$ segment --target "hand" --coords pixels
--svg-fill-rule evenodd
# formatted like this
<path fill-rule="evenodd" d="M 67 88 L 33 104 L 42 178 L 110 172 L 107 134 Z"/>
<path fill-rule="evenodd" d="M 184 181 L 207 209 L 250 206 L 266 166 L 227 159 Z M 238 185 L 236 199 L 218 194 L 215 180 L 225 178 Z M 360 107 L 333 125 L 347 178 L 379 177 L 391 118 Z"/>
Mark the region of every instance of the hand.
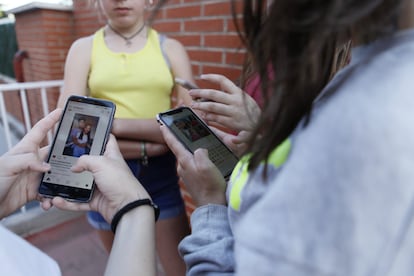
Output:
<path fill-rule="evenodd" d="M 213 127 L 210 128 L 215 132 L 215 133 L 233 152 L 235 154 L 239 157 L 243 156 L 246 152 L 247 149 L 250 136 L 251 133 L 246 131 L 241 131 L 236 135 L 229 133 L 217 128 Z"/>
<path fill-rule="evenodd" d="M 47 154 L 47 148 L 40 149 L 40 145 L 45 138 L 48 131 L 52 129 L 59 119 L 61 115 L 61 110 L 59 109 L 52 112 L 40 121 L 25 135 L 21 141 L 0 158 L 0 217 L 7 216 L 28 202 L 37 198 L 38 193 L 37 189 L 40 182 L 40 174 L 49 170 L 51 166 L 43 162 Z"/>
<path fill-rule="evenodd" d="M 199 102 L 194 101 L 191 107 L 204 113 L 203 118 L 207 123 L 217 125 L 234 131 L 237 133 L 241 131 L 251 132 L 255 127 L 260 116 L 261 112 L 260 108 L 253 98 L 239 88 L 231 81 L 222 75 L 212 74 L 200 75 L 201 79 L 209 81 L 219 85 L 221 90 L 205 89 L 195 89 L 190 91 L 189 94 L 194 98 L 202 98 L 208 101 Z"/>
<path fill-rule="evenodd" d="M 175 155 L 177 159 L 178 165 L 177 171 L 179 176 L 181 177 L 196 206 L 200 206 L 208 204 L 219 204 L 226 205 L 226 200 L 225 196 L 226 184 L 225 179 L 215 165 L 209 160 L 207 150 L 203 149 L 197 149 L 194 153 L 194 155 L 185 148 L 165 126 L 161 126 L 161 131 L 167 144 Z"/>
<path fill-rule="evenodd" d="M 72 172 L 78 172 L 89 171 L 93 174 L 96 186 L 93 196 L 90 202 L 86 203 L 77 203 L 67 201 L 60 197 L 56 197 L 51 200 L 45 199 L 42 203 L 42 207 L 47 210 L 53 205 L 61 209 L 76 211 L 83 211 L 92 210 L 100 212 L 107 222 L 111 222 L 113 217 L 117 211 L 127 204 L 138 199 L 151 198 L 143 187 L 136 179 L 131 172 L 124 160 L 119 150 L 115 137 L 111 135 L 106 147 L 104 155 L 100 156 L 85 155 L 81 156 L 72 168 Z"/>

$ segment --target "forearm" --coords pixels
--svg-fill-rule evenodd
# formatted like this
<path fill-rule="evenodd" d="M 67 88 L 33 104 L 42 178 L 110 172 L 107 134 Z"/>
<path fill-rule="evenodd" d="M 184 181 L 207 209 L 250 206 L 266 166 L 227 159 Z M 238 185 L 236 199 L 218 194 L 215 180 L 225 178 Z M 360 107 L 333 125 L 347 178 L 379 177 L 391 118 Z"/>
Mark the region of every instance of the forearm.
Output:
<path fill-rule="evenodd" d="M 116 119 L 113 124 L 112 133 L 119 139 L 140 140 L 149 141 L 157 143 L 164 143 L 164 140 L 159 129 L 159 125 L 155 118 L 153 119 Z"/>
<path fill-rule="evenodd" d="M 105 273 L 106 276 L 111 275 L 121 275 L 125 276 L 132 275 L 156 275 L 155 238 L 155 222 L 154 211 L 151 206 L 140 206 L 125 214 L 117 226 L 115 238 L 113 243 Z"/>
<path fill-rule="evenodd" d="M 196 209 L 191 216 L 192 233 L 183 240 L 179 246 L 179 250 L 187 266 L 188 271 L 187 275 L 232 275 L 234 272 L 234 250 L 233 248 L 234 240 L 227 217 L 227 207 L 222 205 L 214 205 L 206 205 Z"/>
<path fill-rule="evenodd" d="M 146 155 L 151 157 L 159 156 L 166 153 L 170 150 L 167 145 L 163 143 L 154 143 L 132 140 L 118 139 L 118 145 L 122 154 L 125 159 L 135 159 L 143 157 L 142 148 L 142 143 L 145 143 Z"/>

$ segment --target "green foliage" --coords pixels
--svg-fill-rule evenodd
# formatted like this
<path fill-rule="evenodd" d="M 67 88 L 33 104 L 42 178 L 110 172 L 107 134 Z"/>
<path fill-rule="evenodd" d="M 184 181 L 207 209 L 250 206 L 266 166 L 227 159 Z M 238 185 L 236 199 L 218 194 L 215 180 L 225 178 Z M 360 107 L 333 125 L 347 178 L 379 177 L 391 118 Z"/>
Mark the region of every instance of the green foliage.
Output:
<path fill-rule="evenodd" d="M 6 24 L 0 24 L 0 73 L 8 76 L 14 78 L 13 61 L 14 54 L 18 51 L 18 47 L 16 38 L 15 27 L 14 23 L 8 23 Z"/>

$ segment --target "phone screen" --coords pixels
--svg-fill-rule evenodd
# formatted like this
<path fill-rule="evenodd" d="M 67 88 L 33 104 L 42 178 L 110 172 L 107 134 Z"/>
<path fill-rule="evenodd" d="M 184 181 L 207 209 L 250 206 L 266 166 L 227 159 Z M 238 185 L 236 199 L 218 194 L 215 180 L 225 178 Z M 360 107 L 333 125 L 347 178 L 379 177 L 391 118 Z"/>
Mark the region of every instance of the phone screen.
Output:
<path fill-rule="evenodd" d="M 163 113 L 158 114 L 158 119 L 162 124 L 166 125 L 188 150 L 193 153 L 197 148 L 204 148 L 208 150 L 210 160 L 215 164 L 226 179 L 231 175 L 233 169 L 238 162 L 238 158 L 233 153 L 214 133 L 189 107 L 181 107 L 179 108 L 173 109 Z"/>
<path fill-rule="evenodd" d="M 39 193 L 48 197 L 60 196 L 70 200 L 84 202 L 90 200 L 94 187 L 93 175 L 89 172 L 73 173 L 70 169 L 79 157 L 85 154 L 96 155 L 102 155 L 110 132 L 115 111 L 115 106 L 112 102 L 85 97 L 75 96 L 71 96 L 67 102 L 58 127 L 47 161 L 51 166 L 51 170 L 43 175 L 39 189 Z"/>

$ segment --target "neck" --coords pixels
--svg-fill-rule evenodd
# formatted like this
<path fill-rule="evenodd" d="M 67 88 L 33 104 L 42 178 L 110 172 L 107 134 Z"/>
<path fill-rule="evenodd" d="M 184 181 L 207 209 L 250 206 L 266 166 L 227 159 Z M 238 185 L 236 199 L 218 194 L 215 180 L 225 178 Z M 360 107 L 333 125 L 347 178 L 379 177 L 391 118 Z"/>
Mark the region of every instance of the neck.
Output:
<path fill-rule="evenodd" d="M 141 26 L 131 34 L 126 35 L 112 27 L 110 23 L 108 22 L 107 24 L 108 28 L 112 30 L 115 34 L 123 39 L 128 47 L 132 45 L 132 40 L 142 32 L 145 26 L 145 23 L 141 24 L 143 25 Z"/>

